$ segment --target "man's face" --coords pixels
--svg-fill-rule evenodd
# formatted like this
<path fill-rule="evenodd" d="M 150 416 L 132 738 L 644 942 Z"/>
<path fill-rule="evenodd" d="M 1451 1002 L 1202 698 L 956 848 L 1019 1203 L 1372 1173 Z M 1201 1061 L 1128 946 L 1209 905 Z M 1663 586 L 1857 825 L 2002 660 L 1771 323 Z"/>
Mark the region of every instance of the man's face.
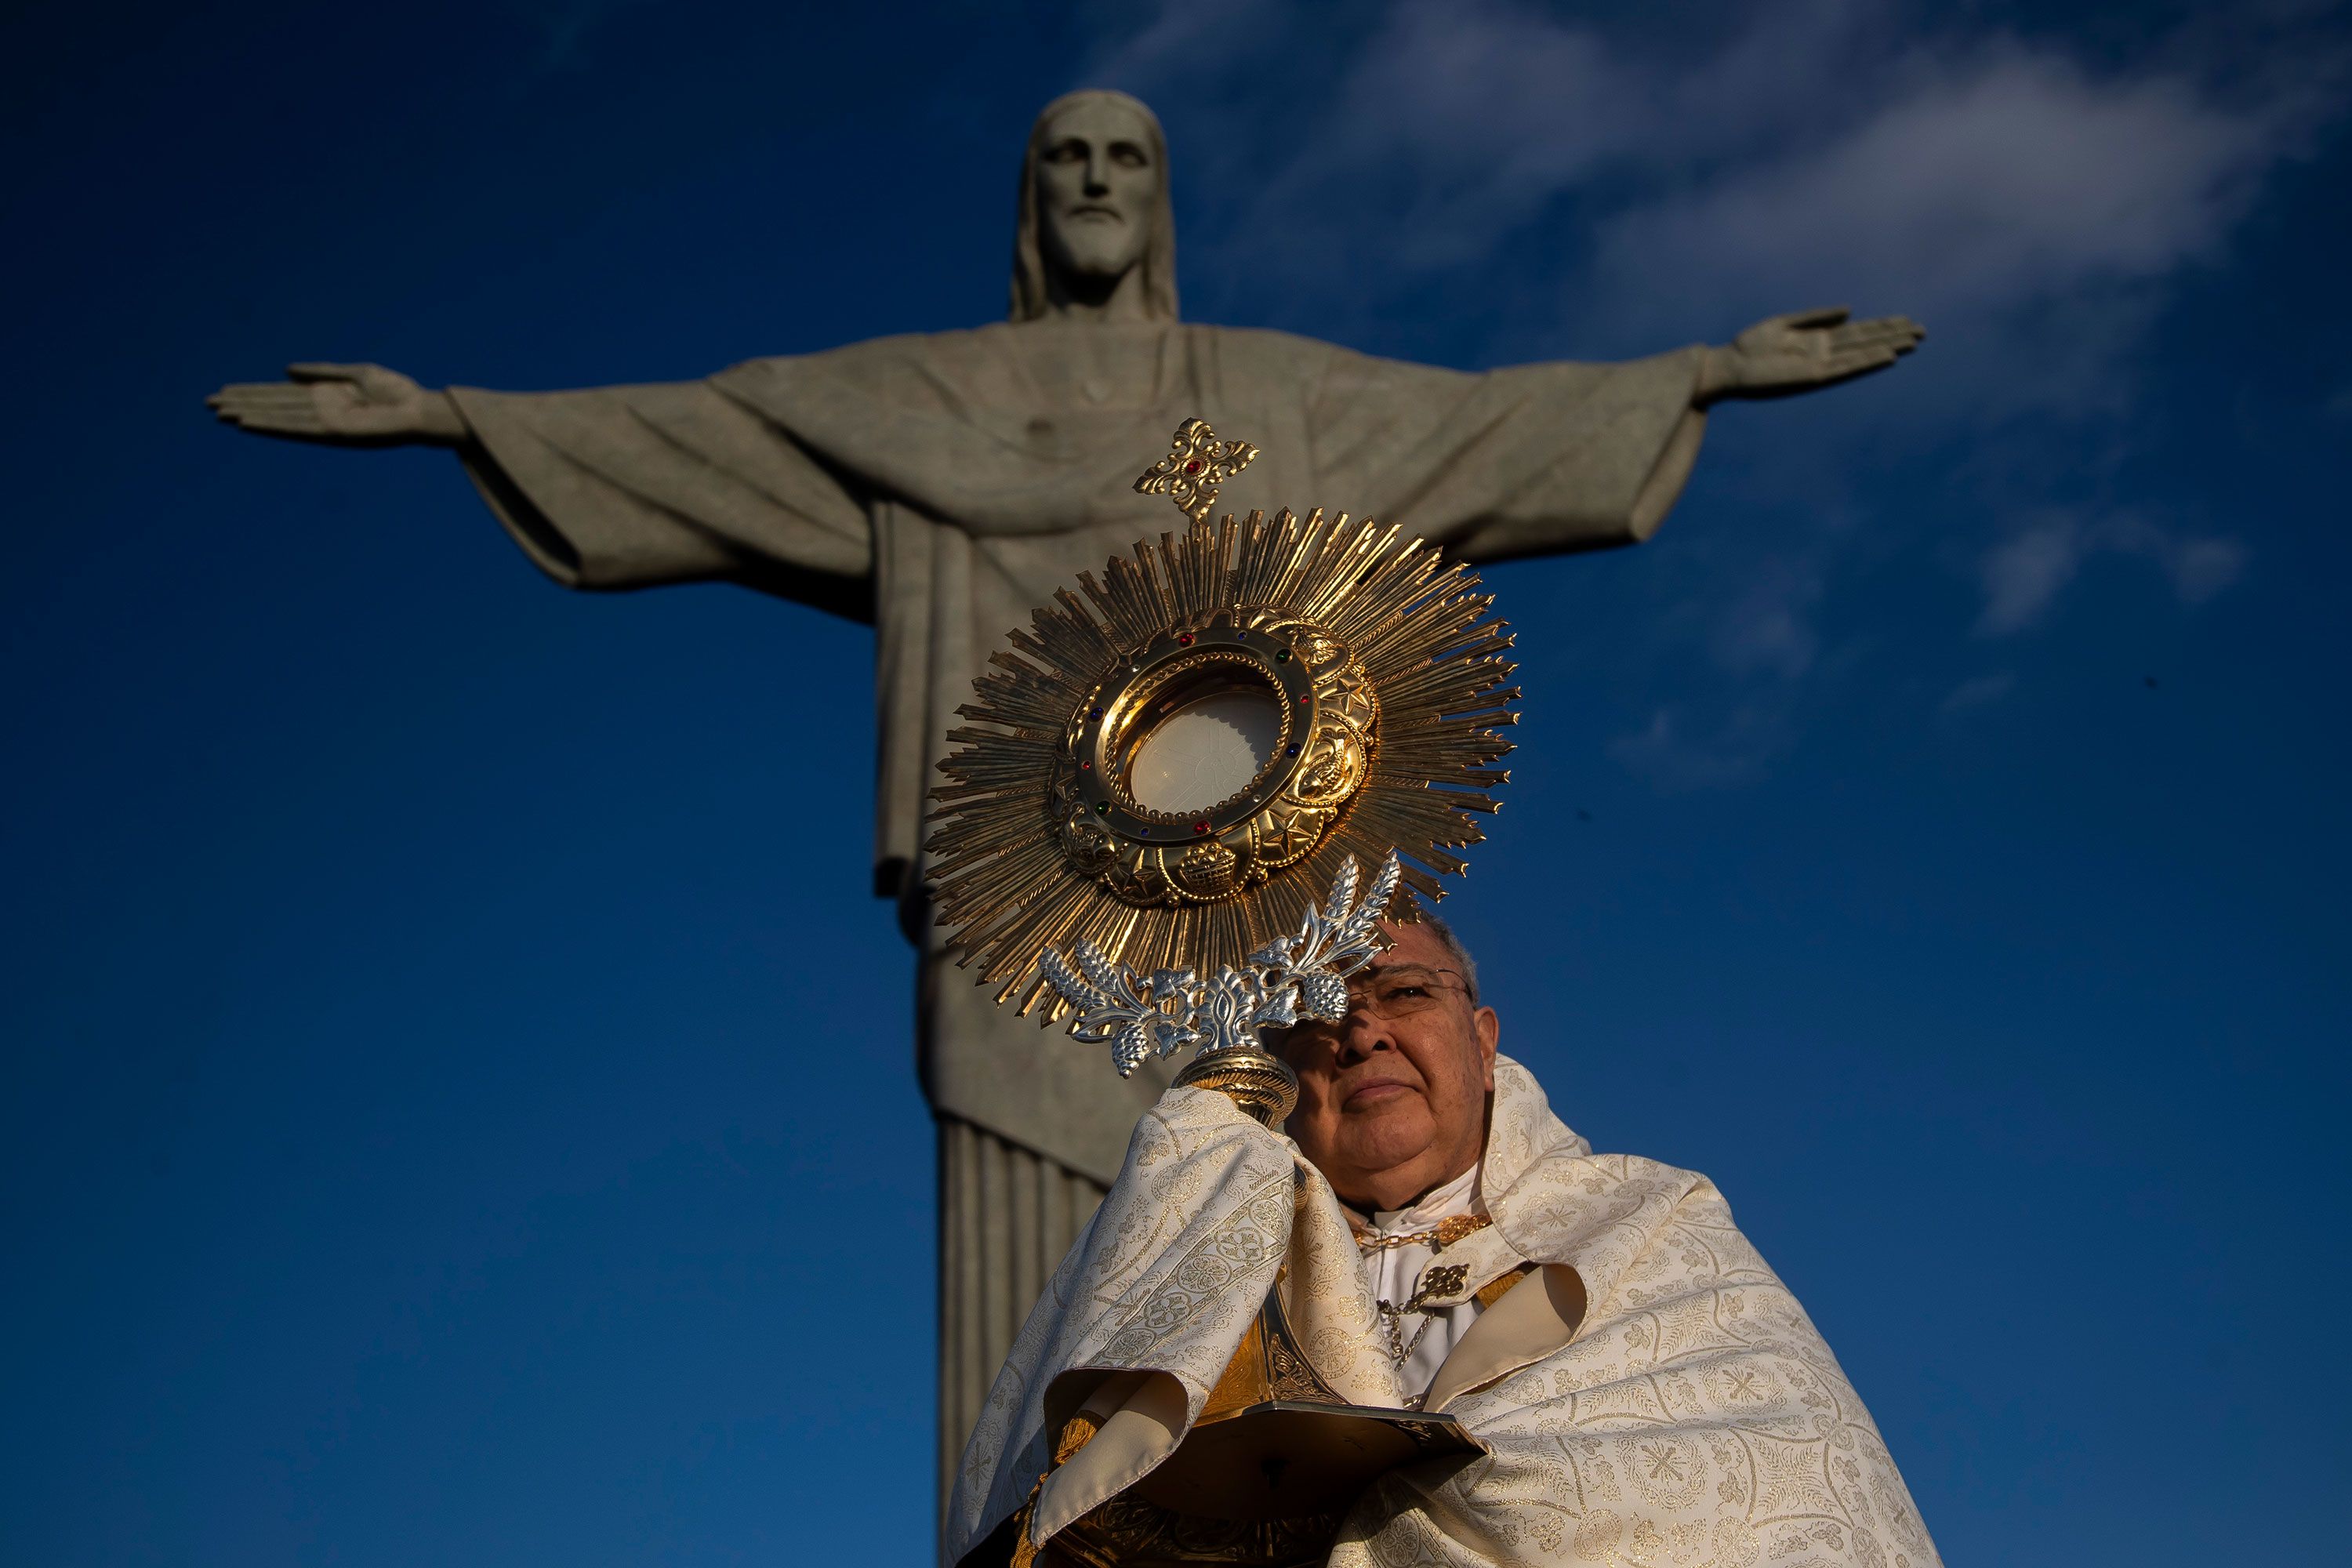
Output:
<path fill-rule="evenodd" d="M 1113 102 L 1084 101 L 1061 111 L 1047 127 L 1036 169 L 1036 194 L 1044 251 L 1050 265 L 1068 274 L 1098 280 L 1117 279 L 1139 262 L 1149 243 L 1163 174 L 1150 154 L 1151 141 L 1145 124 L 1131 110 Z"/>
<path fill-rule="evenodd" d="M 1492 1008 L 1471 1006 L 1456 962 L 1427 927 L 1416 923 L 1389 927 L 1394 945 L 1350 980 L 1351 1010 L 1339 1025 L 1311 1024 L 1285 1032 L 1274 1047 L 1300 1077 L 1300 1099 L 1285 1129 L 1344 1200 L 1361 1209 L 1399 1209 L 1472 1167 L 1484 1151 L 1486 1098 L 1493 1089 L 1498 1021 Z"/>

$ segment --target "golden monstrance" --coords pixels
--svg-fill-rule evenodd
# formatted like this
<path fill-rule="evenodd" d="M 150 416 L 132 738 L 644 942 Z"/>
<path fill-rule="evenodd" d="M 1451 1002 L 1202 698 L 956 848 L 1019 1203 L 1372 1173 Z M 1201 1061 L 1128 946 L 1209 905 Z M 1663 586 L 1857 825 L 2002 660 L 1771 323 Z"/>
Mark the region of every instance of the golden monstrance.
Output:
<path fill-rule="evenodd" d="M 1412 921 L 1482 834 L 1515 715 L 1511 636 L 1468 571 L 1394 526 L 1315 511 L 1209 521 L 1220 488 L 1258 453 L 1192 419 L 1134 488 L 1171 496 L 1191 524 L 1081 577 L 995 653 L 950 739 L 929 847 L 940 921 L 998 1001 L 1109 1049 L 1123 1077 L 1149 1057 L 1197 1051 L 1174 1081 L 1223 1091 L 1262 1123 L 1276 1127 L 1297 1102 L 1297 1076 L 1259 1041 L 1260 1029 L 1345 1016 L 1348 977 L 1383 945 L 1377 921 Z M 1274 1565 L 1321 1560 L 1347 1507 L 1375 1476 L 1403 1461 L 1481 1450 L 1452 1416 L 1349 1405 L 1322 1382 L 1285 1326 L 1277 1286 L 1178 1452 L 1133 1488 L 1054 1538 L 1063 1553 L 1098 1567 L 1219 1562 Z"/>

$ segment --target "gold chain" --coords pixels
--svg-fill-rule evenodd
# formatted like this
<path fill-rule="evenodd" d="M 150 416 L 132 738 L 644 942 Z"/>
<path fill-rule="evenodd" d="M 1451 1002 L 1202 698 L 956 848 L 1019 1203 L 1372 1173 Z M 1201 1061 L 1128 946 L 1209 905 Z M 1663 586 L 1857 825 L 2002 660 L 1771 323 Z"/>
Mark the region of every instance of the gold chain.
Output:
<path fill-rule="evenodd" d="M 1386 1326 L 1392 1358 L 1402 1366 L 1426 1333 L 1431 1319 L 1452 1310 L 1450 1306 L 1428 1306 L 1431 1298 L 1456 1294 L 1467 1281 L 1468 1265 L 1432 1265 L 1426 1268 L 1412 1296 L 1401 1307 L 1383 1300 L 1375 1302 Z M 1420 1312 L 1424 1318 L 1409 1342 L 1402 1336 L 1401 1321 L 1407 1312 Z"/>
<path fill-rule="evenodd" d="M 1412 1297 L 1402 1308 L 1385 1300 L 1375 1302 L 1387 1333 L 1391 1358 L 1402 1367 L 1417 1347 L 1434 1316 L 1451 1309 L 1425 1305 L 1433 1295 L 1450 1295 L 1459 1290 L 1466 1279 L 1467 1265 L 1450 1265 L 1427 1268 Z M 1403 1235 L 1385 1236 L 1350 1226 L 1357 1247 L 1367 1255 L 1412 1245 L 1428 1245 L 1433 1255 L 1493 1224 L 1487 1215 L 1457 1215 L 1447 1217 L 1433 1227 Z M 1409 1341 L 1402 1331 L 1402 1318 L 1408 1312 L 1423 1313 L 1423 1321 Z"/>
<path fill-rule="evenodd" d="M 1394 1362 L 1401 1367 L 1408 1361 L 1428 1330 L 1432 1315 L 1424 1315 L 1420 1325 L 1409 1341 L 1403 1337 L 1401 1327 L 1401 1320 L 1404 1310 L 1384 1300 L 1376 1303 L 1388 1335 L 1390 1352 Z"/>
<path fill-rule="evenodd" d="M 1458 1215 L 1446 1217 L 1434 1226 L 1405 1235 L 1385 1236 L 1361 1229 L 1352 1230 L 1360 1252 L 1370 1253 L 1414 1245 L 1428 1245 L 1433 1252 L 1438 1252 L 1492 1224 L 1491 1218 L 1485 1215 Z"/>

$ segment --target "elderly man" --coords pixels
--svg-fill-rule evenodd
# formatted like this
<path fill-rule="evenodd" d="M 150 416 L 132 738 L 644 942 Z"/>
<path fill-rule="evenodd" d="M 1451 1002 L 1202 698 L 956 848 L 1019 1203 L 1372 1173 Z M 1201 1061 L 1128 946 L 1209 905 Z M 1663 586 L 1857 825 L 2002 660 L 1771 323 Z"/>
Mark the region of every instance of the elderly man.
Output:
<path fill-rule="evenodd" d="M 1343 1021 L 1298 1026 L 1274 1042 L 1301 1080 L 1285 1139 L 1206 1089 L 1171 1089 L 1137 1128 L 1118 1180 L 1022 1332 L 964 1457 L 945 1542 L 947 1562 L 1085 1560 L 1089 1518 L 1175 1452 L 1279 1276 L 1283 1313 L 1322 1381 L 1357 1405 L 1450 1413 L 1489 1450 L 1468 1464 L 1406 1464 L 1377 1480 L 1347 1514 L 1328 1556 L 1331 1563 L 1843 1564 L 1916 1568 L 1939 1562 L 1875 1426 L 1804 1312 L 1734 1226 L 1725 1202 L 1706 1178 L 1632 1156 L 1600 1156 L 1557 1118 L 1527 1069 L 1498 1054 L 1499 1018 L 1478 1000 L 1475 964 L 1443 924 L 1391 927 L 1394 945 L 1353 980 Z"/>

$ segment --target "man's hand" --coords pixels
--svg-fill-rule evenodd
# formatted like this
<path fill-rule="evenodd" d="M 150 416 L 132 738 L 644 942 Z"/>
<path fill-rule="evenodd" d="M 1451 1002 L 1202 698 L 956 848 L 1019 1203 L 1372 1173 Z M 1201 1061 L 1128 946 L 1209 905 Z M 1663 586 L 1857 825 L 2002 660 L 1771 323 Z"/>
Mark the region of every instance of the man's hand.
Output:
<path fill-rule="evenodd" d="M 1906 317 L 1895 316 L 1854 322 L 1843 307 L 1770 317 L 1741 332 L 1728 347 L 1709 347 L 1695 399 L 1699 407 L 1726 397 L 1758 399 L 1798 394 L 1885 369 L 1924 340 L 1925 330 Z"/>
<path fill-rule="evenodd" d="M 222 421 L 252 432 L 287 438 L 348 446 L 387 446 L 416 443 L 452 446 L 464 442 L 468 431 L 456 406 L 445 393 L 425 389 L 406 375 L 377 365 L 305 362 L 288 366 L 288 383 L 230 384 L 205 400 Z"/>

